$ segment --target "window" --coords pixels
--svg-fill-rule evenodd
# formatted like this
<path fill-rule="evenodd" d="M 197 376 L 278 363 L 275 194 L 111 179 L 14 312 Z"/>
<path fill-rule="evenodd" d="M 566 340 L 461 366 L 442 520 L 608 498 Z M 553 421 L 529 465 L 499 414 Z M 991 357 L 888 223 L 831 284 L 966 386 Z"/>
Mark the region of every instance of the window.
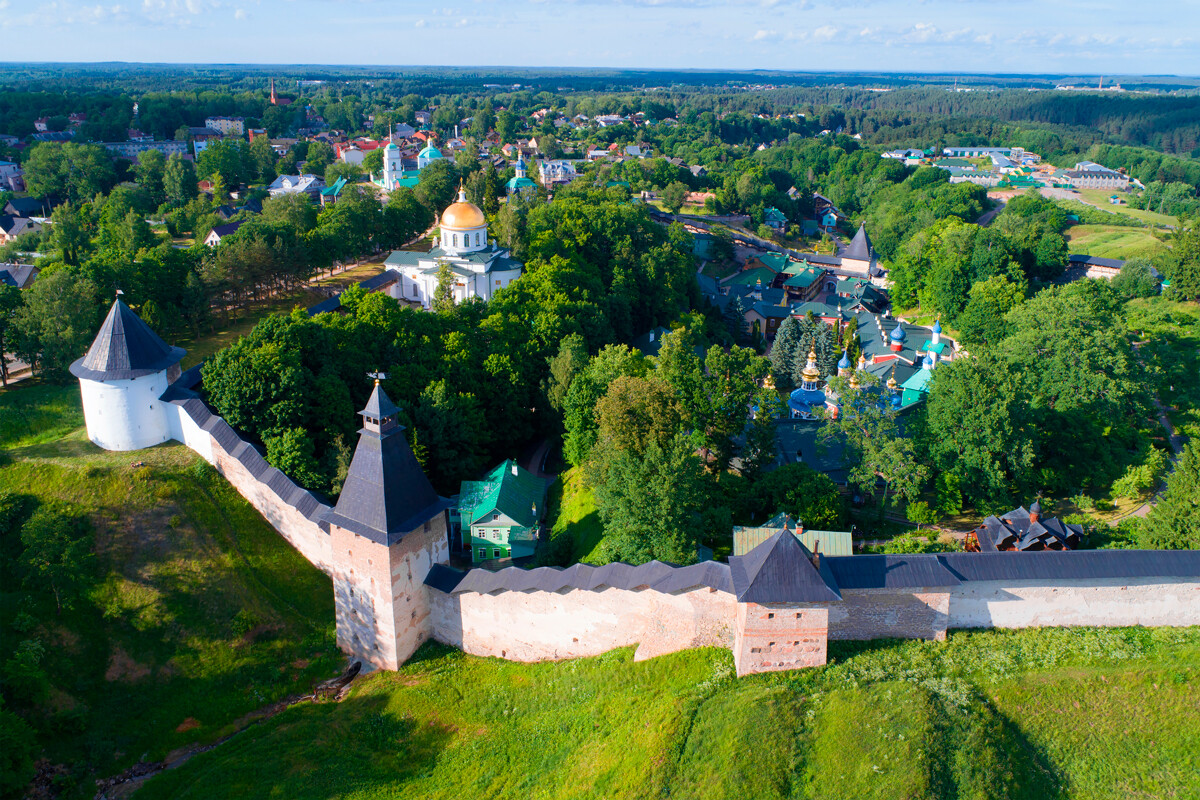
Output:
<path fill-rule="evenodd" d="M 494 513 L 492 519 L 494 521 L 498 521 L 500 517 L 500 513 Z"/>
<path fill-rule="evenodd" d="M 487 556 L 486 554 L 487 552 L 486 548 L 480 547 L 478 550 L 478 560 L 486 560 Z"/>
<path fill-rule="evenodd" d="M 501 558 L 502 554 L 501 550 L 497 548 L 493 550 L 494 556 L 494 558 Z"/>
<path fill-rule="evenodd" d="M 501 284 L 501 282 L 498 278 L 495 282 L 496 286 L 500 286 Z"/>
<path fill-rule="evenodd" d="M 478 246 L 480 245 L 480 233 L 476 231 L 475 238 L 475 245 Z"/>
<path fill-rule="evenodd" d="M 458 246 L 458 238 L 456 233 L 452 237 L 452 245 L 456 247 Z"/>
<path fill-rule="evenodd" d="M 768 619 L 773 619 L 774 617 L 774 613 L 768 613 L 767 616 Z"/>
<path fill-rule="evenodd" d="M 415 282 L 412 287 L 412 296 L 417 298 L 418 294 L 418 288 Z"/>

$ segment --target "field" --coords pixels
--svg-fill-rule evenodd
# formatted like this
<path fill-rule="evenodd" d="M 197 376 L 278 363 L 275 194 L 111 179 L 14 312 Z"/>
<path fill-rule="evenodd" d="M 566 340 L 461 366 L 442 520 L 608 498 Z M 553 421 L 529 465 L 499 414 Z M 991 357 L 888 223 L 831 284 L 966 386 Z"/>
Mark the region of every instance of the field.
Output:
<path fill-rule="evenodd" d="M 189 745 L 213 741 L 237 729 L 245 716 L 336 674 L 344 662 L 333 643 L 333 600 L 330 580 L 302 559 L 214 470 L 182 445 L 165 445 L 131 454 L 103 452 L 85 439 L 77 385 L 55 386 L 29 381 L 0 394 L 0 491 L 21 496 L 26 515 L 48 502 L 87 520 L 86 544 L 94 563 L 74 576 L 83 586 L 75 602 L 57 613 L 53 596 L 17 562 L 21 541 L 6 536 L 0 595 L 6 699 L 5 710 L 20 712 L 35 730 L 34 754 L 63 769 L 56 782 L 63 797 L 92 797 L 95 779 L 109 777 L 140 761 L 155 761 Z"/>
<path fill-rule="evenodd" d="M 1138 256 L 1150 257 L 1167 252 L 1167 246 L 1157 239 L 1146 229 L 1104 225 L 1075 225 L 1066 231 L 1069 253 L 1127 260 Z"/>
<path fill-rule="evenodd" d="M 1200 789 L 1200 710 L 1195 701 L 1200 670 L 1200 629 L 1060 629 L 952 634 L 947 642 L 830 643 L 831 664 L 821 668 L 735 679 L 729 651 L 704 648 L 633 663 L 631 647 L 591 659 L 527 665 L 473 657 L 429 644 L 399 672 L 373 675 L 359 681 L 344 702 L 296 706 L 220 747 L 150 781 L 134 796 L 139 800 L 204 797 L 371 798 L 756 798 L 816 798 L 840 800 L 863 798 L 1196 798 Z"/>
<path fill-rule="evenodd" d="M 1126 204 L 1118 205 L 1110 205 L 1109 198 L 1114 192 L 1100 189 L 1081 189 L 1078 194 L 1084 201 L 1105 211 L 1128 216 L 1159 227 L 1168 226 L 1175 227 L 1178 223 L 1178 217 L 1162 214 L 1152 211 L 1133 208 Z M 1132 196 L 1122 192 L 1116 192 L 1123 199 L 1127 199 Z"/>

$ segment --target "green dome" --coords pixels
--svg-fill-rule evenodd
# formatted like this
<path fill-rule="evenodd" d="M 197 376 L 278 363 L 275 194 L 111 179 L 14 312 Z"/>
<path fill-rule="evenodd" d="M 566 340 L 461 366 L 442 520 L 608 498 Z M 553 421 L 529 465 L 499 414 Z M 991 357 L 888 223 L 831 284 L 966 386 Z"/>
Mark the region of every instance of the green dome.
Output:
<path fill-rule="evenodd" d="M 419 157 L 431 159 L 443 158 L 441 151 L 436 148 L 433 144 L 429 144 L 419 153 Z"/>

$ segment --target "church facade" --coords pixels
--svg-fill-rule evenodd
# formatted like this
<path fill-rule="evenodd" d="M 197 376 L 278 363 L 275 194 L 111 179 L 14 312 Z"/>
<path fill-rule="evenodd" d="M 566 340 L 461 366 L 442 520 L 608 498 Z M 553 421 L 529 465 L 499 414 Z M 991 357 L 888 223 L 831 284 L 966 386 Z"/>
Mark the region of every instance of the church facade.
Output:
<path fill-rule="evenodd" d="M 398 250 L 392 252 L 384 262 L 386 269 L 396 275 L 388 291 L 394 298 L 430 308 L 436 295 L 443 264 L 451 273 L 451 293 L 456 303 L 475 298 L 489 300 L 496 291 L 506 287 L 522 275 L 524 265 L 512 258 L 510 252 L 489 239 L 486 217 L 479 207 L 468 201 L 461 189 L 457 201 L 446 208 L 440 219 L 440 234 L 430 252 Z"/>

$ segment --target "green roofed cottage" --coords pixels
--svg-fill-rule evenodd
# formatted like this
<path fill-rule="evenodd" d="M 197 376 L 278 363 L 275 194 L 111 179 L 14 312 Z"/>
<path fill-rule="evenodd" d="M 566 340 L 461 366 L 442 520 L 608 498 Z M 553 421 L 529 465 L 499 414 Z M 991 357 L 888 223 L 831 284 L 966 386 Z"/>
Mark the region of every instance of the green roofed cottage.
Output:
<path fill-rule="evenodd" d="M 517 465 L 516 460 L 509 459 L 498 465 L 481 481 L 464 481 L 461 487 L 459 504 L 463 546 L 470 549 L 473 563 L 502 558 L 520 558 L 534 555 L 538 524 L 544 505 L 545 484 L 542 479 Z"/>

